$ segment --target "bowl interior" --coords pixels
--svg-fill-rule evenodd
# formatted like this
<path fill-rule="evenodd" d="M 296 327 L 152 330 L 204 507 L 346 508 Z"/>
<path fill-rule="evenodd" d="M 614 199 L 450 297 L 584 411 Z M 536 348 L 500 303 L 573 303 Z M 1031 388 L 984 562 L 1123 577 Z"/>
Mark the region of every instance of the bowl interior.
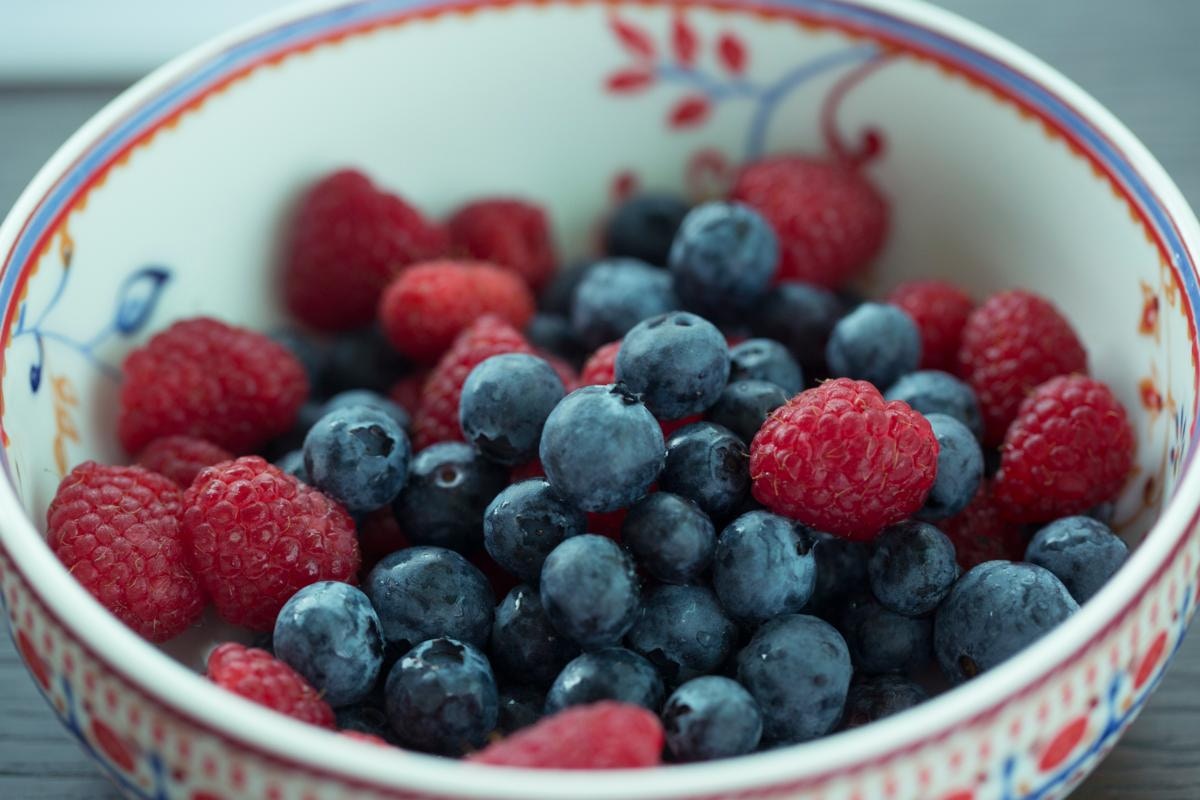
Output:
<path fill-rule="evenodd" d="M 893 230 L 864 288 L 874 294 L 908 277 L 948 276 L 981 296 L 1003 287 L 1025 286 L 1054 299 L 1082 335 L 1093 374 L 1111 384 L 1133 418 L 1138 442 L 1137 467 L 1115 511 L 1117 526 L 1136 544 L 1170 498 L 1190 453 L 1196 394 L 1194 275 L 1151 191 L 1115 145 L 1052 92 L 970 48 L 875 10 L 824 2 L 779 2 L 752 6 L 699 1 L 680 13 L 657 1 L 617 7 L 598 2 L 482 4 L 454 12 L 401 2 L 367 2 L 326 10 L 212 48 L 145 87 L 86 131 L 34 212 L 10 225 L 22 227 L 0 286 L 6 316 L 2 389 L 5 467 L 23 505 L 39 529 L 61 474 L 82 460 L 124 461 L 114 435 L 114 402 L 122 354 L 175 319 L 204 313 L 263 329 L 284 321 L 277 299 L 277 242 L 299 191 L 325 171 L 351 164 L 437 217 L 479 194 L 527 196 L 549 208 L 565 262 L 590 255 L 605 210 L 633 187 L 681 191 L 698 200 L 722 192 L 738 162 L 771 152 L 850 153 L 890 199 Z M 170 649 L 190 664 L 219 633 L 207 627 Z"/>

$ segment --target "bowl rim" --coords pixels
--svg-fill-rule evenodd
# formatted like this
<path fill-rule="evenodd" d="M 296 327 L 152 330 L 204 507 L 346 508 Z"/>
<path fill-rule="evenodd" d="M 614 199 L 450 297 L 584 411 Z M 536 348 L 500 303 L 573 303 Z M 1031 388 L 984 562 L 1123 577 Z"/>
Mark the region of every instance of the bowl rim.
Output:
<path fill-rule="evenodd" d="M 1200 470 L 1185 467 L 1179 485 L 1157 522 L 1123 568 L 1100 593 L 1055 632 L 970 684 L 970 690 L 953 690 L 896 717 L 808 743 L 730 760 L 647 771 L 575 772 L 493 768 L 459 762 L 450 770 L 445 759 L 397 750 L 394 758 L 379 758 L 379 750 L 281 716 L 216 687 L 136 635 L 108 613 L 61 566 L 22 507 L 11 480 L 0 480 L 0 552 L 7 550 L 15 572 L 51 618 L 124 683 L 196 726 L 285 768 L 367 789 L 415 789 L 457 797 L 535 799 L 709 796 L 730 790 L 816 782 L 908 753 L 1001 709 L 1006 701 L 1036 689 L 1122 621 L 1185 544 L 1200 515 Z M 1177 187 L 1134 135 L 1091 96 L 1036 57 L 981 26 L 920 0 L 762 0 L 753 4 L 727 0 L 702 0 L 698 5 L 752 13 L 756 8 L 842 15 L 856 10 L 903 22 L 973 51 L 1043 88 L 1089 124 L 1147 184 L 1159 208 L 1178 233 L 1184 252 L 1170 252 L 1174 268 L 1184 281 L 1197 274 L 1190 253 L 1200 252 L 1200 224 Z M 373 0 L 309 0 L 261 17 L 202 44 L 151 73 L 104 107 L 63 144 L 31 181 L 0 226 L 0 252 L 7 255 L 2 280 L 17 261 L 11 251 L 42 200 L 105 132 L 171 87 L 215 63 L 242 41 L 285 30 L 307 19 L 377 5 Z M 465 7 L 489 9 L 528 4 L 533 0 L 405 0 L 397 5 L 431 11 Z M 585 5 L 608 5 L 602 0 L 584 0 Z M 669 0 L 651 0 L 651 5 L 669 5 Z"/>

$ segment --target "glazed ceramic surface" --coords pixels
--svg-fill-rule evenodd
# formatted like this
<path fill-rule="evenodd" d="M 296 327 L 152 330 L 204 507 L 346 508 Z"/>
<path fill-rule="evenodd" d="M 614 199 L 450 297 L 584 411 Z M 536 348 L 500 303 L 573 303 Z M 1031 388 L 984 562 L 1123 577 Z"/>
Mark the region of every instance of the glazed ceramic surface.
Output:
<path fill-rule="evenodd" d="M 0 595 L 19 650 L 54 711 L 126 795 L 137 798 L 651 798 L 971 799 L 1063 796 L 1110 749 L 1158 683 L 1195 609 L 1200 547 L 1195 531 L 1200 472 L 1192 467 L 1196 411 L 1197 222 L 1174 186 L 1136 140 L 1093 100 L 1038 61 L 973 25 L 915 2 L 796 0 L 668 2 L 369 0 L 309 5 L 247 27 L 178 60 L 133 88 L 82 129 L 40 173 L 0 230 L 0 350 L 4 477 L 0 478 Z M 212 624 L 159 652 L 114 621 L 73 582 L 41 542 L 44 512 L 62 473 L 83 459 L 123 460 L 113 436 L 113 406 L 122 354 L 174 319 L 204 313 L 263 328 L 280 321 L 274 269 L 280 228 L 301 188 L 329 169 L 354 164 L 435 215 L 479 194 L 523 194 L 550 208 L 563 254 L 586 255 L 606 209 L 639 187 L 684 191 L 695 200 L 719 194 L 743 160 L 783 150 L 833 154 L 858 161 L 892 201 L 893 229 L 868 286 L 874 291 L 913 276 L 950 276 L 978 293 L 1024 285 L 1055 299 L 1088 345 L 1091 370 L 1114 386 L 1136 423 L 1137 468 L 1117 508 L 1117 522 L 1138 551 L 1114 581 L 1061 629 L 993 672 L 899 717 L 810 744 L 708 765 L 603 774 L 532 773 L 467 766 L 368 746 L 298 724 L 215 689 L 188 669 L 223 632 Z"/>

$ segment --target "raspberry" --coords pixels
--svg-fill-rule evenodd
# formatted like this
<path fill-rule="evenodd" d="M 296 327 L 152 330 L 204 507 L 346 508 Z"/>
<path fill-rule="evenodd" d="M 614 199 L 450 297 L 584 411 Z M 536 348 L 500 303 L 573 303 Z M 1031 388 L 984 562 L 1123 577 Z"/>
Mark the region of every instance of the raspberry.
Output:
<path fill-rule="evenodd" d="M 449 249 L 446 231 L 424 219 L 420 213 L 397 196 L 378 190 L 361 171 L 343 170 L 328 175 L 308 190 L 293 218 L 285 244 L 283 269 L 284 295 L 287 308 L 300 320 L 320 330 L 348 330 L 368 325 L 374 317 L 381 292 L 404 266 L 443 255 Z"/>
<path fill-rule="evenodd" d="M 927 420 L 901 401 L 886 402 L 876 388 L 867 382 L 837 379 L 800 393 L 770 414 L 751 444 L 750 465 L 753 496 L 775 513 L 790 517 L 821 530 L 855 540 L 871 539 L 882 527 L 905 519 L 920 509 L 936 477 L 938 443 Z"/>
<path fill-rule="evenodd" d="M 184 496 L 184 531 L 190 541 L 194 567 L 222 619 L 258 631 L 272 630 L 278 610 L 298 589 L 321 580 L 355 583 L 360 559 L 353 521 L 343 509 L 320 492 L 296 480 L 257 456 L 248 456 L 203 470 Z"/>
<path fill-rule="evenodd" d="M 455 252 L 461 252 L 472 258 L 493 263 L 518 275 L 534 290 L 542 288 L 554 274 L 556 262 L 547 216 L 541 207 L 522 200 L 509 198 L 494 198 L 473 202 L 458 209 L 447 223 Z"/>
<path fill-rule="evenodd" d="M 136 453 L 156 438 L 175 435 L 198 437 L 233 452 L 247 452 L 290 430 L 309 388 L 304 368 L 288 349 L 261 334 L 202 316 L 174 323 L 128 355 L 123 363 L 124 381 L 120 389 L 118 436 L 127 452 Z"/>
<path fill-rule="evenodd" d="M 587 705 L 570 707 L 487 747 L 468 758 L 474 762 L 502 766 L 556 769 L 612 769 L 656 766 L 660 763 L 664 737 L 661 725 L 656 715 L 638 706 L 609 701 Z"/>
<path fill-rule="evenodd" d="M 1008 519 L 1024 523 L 1047 522 L 1060 517 L 1081 514 L 1096 505 L 1113 499 L 1123 486 L 1132 468 L 1134 440 L 1125 410 L 1106 385 L 1083 375 L 1057 376 L 1037 387 L 1023 403 L 1005 438 L 1000 467 L 994 482 L 995 499 Z"/>
<path fill-rule="evenodd" d="M 411 542 L 400 528 L 390 505 L 369 513 L 362 520 L 359 526 L 358 537 L 362 556 L 372 561 L 376 561 L 394 552 L 411 546 Z"/>
<path fill-rule="evenodd" d="M 862 271 L 882 247 L 888 225 L 888 210 L 885 200 L 861 174 L 843 165 L 799 156 L 775 156 L 746 165 L 736 179 L 731 198 L 756 208 L 774 228 L 779 240 L 780 260 L 776 281 L 801 281 L 829 288 L 837 288 Z"/>
<path fill-rule="evenodd" d="M 169 478 L 184 489 L 190 486 L 195 477 L 203 468 L 225 461 L 231 460 L 235 457 L 226 450 L 203 439 L 186 436 L 166 436 L 154 440 L 141 451 L 136 460 L 138 465 Z"/>
<path fill-rule="evenodd" d="M 970 297 L 953 283 L 937 280 L 919 280 L 904 283 L 896 287 L 888 297 L 888 301 L 902 309 L 914 320 L 920 333 L 922 348 L 921 369 L 933 369 L 952 372 L 957 368 L 957 358 L 963 329 L 974 304 Z"/>
<path fill-rule="evenodd" d="M 580 386 L 596 385 L 607 385 L 615 382 L 615 364 L 622 342 L 618 340 L 601 346 L 586 360 L 580 373 L 578 382 Z"/>
<path fill-rule="evenodd" d="M 536 355 L 546 361 L 553 369 L 561 381 L 567 393 L 569 393 L 579 386 L 579 378 L 574 368 L 564 359 L 546 351 L 537 351 Z"/>
<path fill-rule="evenodd" d="M 435 261 L 413 267 L 398 277 L 385 291 L 380 304 L 379 315 L 386 337 L 400 353 L 420 361 L 436 361 L 450 346 L 456 337 L 482 315 L 494 314 L 521 330 L 534 314 L 534 300 L 529 290 L 516 276 L 493 265 L 480 262 Z"/>
<path fill-rule="evenodd" d="M 485 316 L 476 321 L 460 335 L 431 372 L 425 384 L 418 410 L 414 417 L 414 449 L 419 450 L 440 441 L 463 441 L 463 436 L 459 421 L 459 403 L 463 384 L 473 368 L 491 356 L 507 353 L 528 353 L 532 350 L 521 334 L 504 320 L 494 316 Z"/>
<path fill-rule="evenodd" d="M 421 370 L 398 380 L 393 383 L 388 392 L 390 399 L 402 407 L 411 417 L 416 415 L 425 382 L 429 375 L 429 370 Z"/>
<path fill-rule="evenodd" d="M 985 424 L 985 444 L 995 446 L 1001 442 L 1021 403 L 1033 388 L 1054 376 L 1087 370 L 1086 352 L 1071 326 L 1050 302 L 1028 291 L 1014 290 L 994 295 L 970 314 L 963 330 L 958 360 L 958 372 L 977 394 Z"/>
<path fill-rule="evenodd" d="M 47 543 L 75 579 L 117 618 L 144 638 L 157 642 L 169 640 L 197 622 L 206 604 L 203 592 L 190 567 L 180 523 L 182 496 L 177 486 L 166 477 L 139 467 L 104 466 L 88 461 L 74 468 L 61 482 L 47 512 Z"/>
<path fill-rule="evenodd" d="M 267 651 L 230 642 L 220 645 L 210 653 L 207 663 L 207 673 L 210 680 L 227 690 L 300 721 L 326 728 L 333 728 L 335 716 L 332 709 L 302 676 L 285 663 L 276 659 Z"/>
<path fill-rule="evenodd" d="M 622 526 L 630 510 L 626 508 L 608 512 L 588 512 L 587 517 L 587 530 L 592 533 L 609 538 L 619 543 L 622 541 Z"/>
<path fill-rule="evenodd" d="M 1020 526 L 1005 520 L 996 504 L 989 484 L 985 482 L 980 488 L 968 507 L 954 517 L 940 521 L 938 525 L 955 546 L 956 559 L 962 570 L 966 571 L 984 562 L 996 560 L 1022 561 L 1025 549 L 1025 536 Z"/>

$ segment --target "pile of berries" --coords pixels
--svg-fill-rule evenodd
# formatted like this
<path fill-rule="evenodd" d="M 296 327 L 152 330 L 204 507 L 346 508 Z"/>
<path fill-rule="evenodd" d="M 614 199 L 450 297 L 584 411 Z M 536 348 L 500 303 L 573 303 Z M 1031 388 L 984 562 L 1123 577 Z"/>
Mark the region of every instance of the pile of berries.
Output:
<path fill-rule="evenodd" d="M 1019 289 L 976 300 L 945 280 L 907 282 L 882 302 L 859 301 L 846 287 L 886 241 L 887 203 L 859 172 L 828 162 L 789 156 L 746 165 L 729 200 L 692 207 L 669 195 L 633 196 L 607 219 L 604 257 L 561 272 L 543 210 L 511 197 L 475 201 L 439 224 L 353 170 L 336 173 L 312 186 L 300 203 L 284 251 L 282 295 L 300 328 L 265 335 L 204 317 L 174 323 L 125 360 L 116 431 L 135 466 L 77 465 L 63 481 L 48 511 L 48 542 L 75 577 L 120 620 L 151 641 L 166 641 L 196 624 L 207 605 L 260 646 L 223 642 L 207 660 L 214 683 L 294 718 L 372 742 L 499 765 L 568 768 L 626 767 L 716 759 L 809 740 L 897 713 L 999 664 L 1071 616 L 1123 564 L 1127 547 L 1105 524 L 1133 463 L 1132 428 L 1109 387 L 1087 376 L 1087 353 L 1069 323 L 1049 300 Z"/>

